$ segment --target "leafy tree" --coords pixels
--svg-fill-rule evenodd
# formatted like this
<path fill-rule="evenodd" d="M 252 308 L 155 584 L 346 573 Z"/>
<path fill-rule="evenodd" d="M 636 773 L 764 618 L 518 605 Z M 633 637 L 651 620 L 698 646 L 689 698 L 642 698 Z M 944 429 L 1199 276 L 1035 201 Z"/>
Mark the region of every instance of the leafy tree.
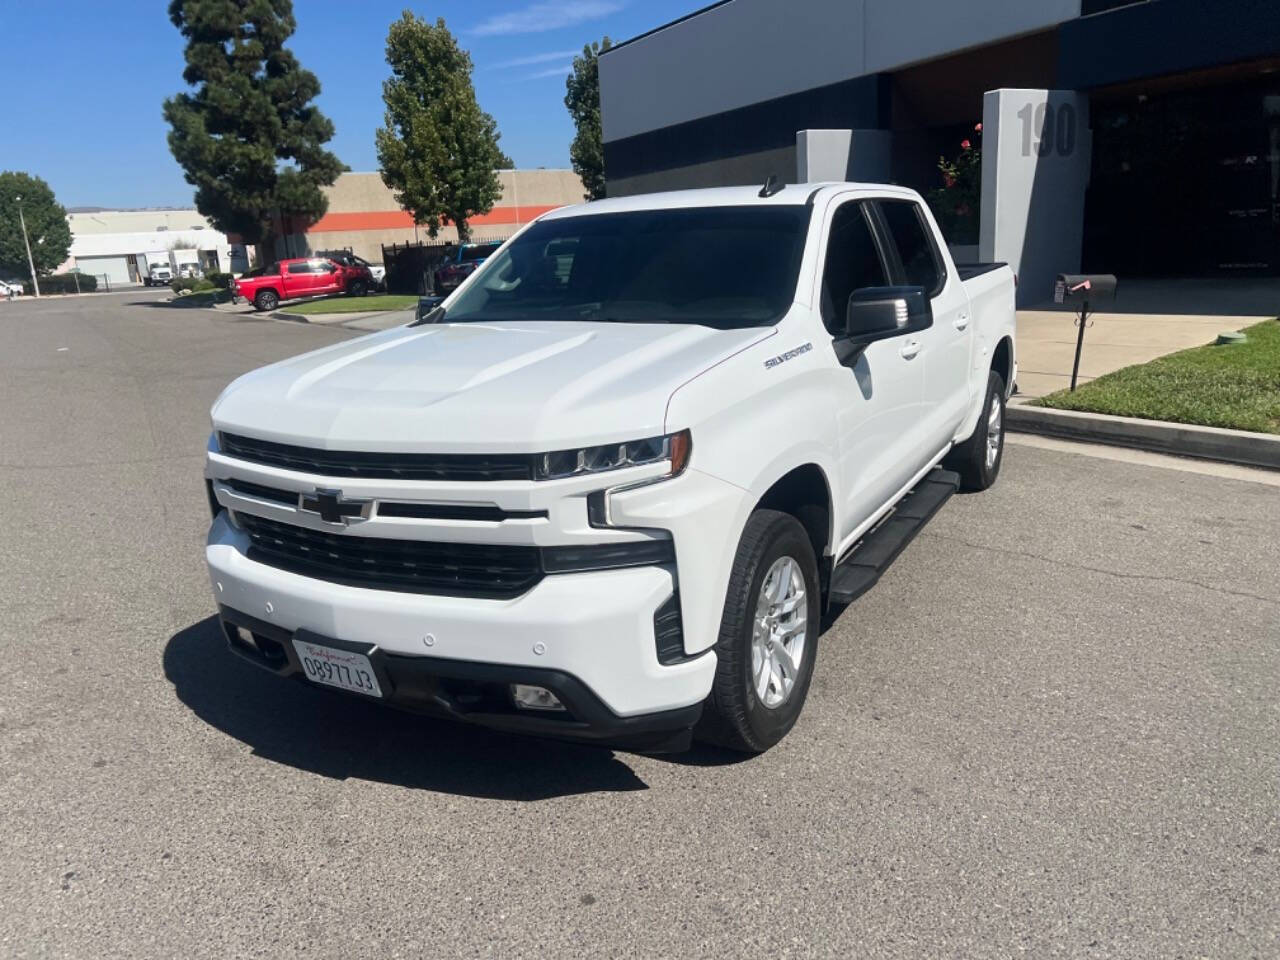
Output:
<path fill-rule="evenodd" d="M 64 208 L 58 203 L 52 190 L 44 180 L 23 172 L 0 172 L 0 275 L 8 279 L 27 278 L 30 272 L 20 223 L 25 220 L 32 260 L 38 275 L 47 274 L 66 260 L 70 249 L 71 235 Z M 22 197 L 22 214 L 20 218 L 17 197 Z"/>
<path fill-rule="evenodd" d="M 613 46 L 608 36 L 601 41 L 584 46 L 582 55 L 574 58 L 571 73 L 567 76 L 565 102 L 576 128 L 576 134 L 570 146 L 570 158 L 573 169 L 581 178 L 586 189 L 585 199 L 598 199 L 605 196 L 606 189 L 603 154 L 598 65 L 598 55 Z"/>
<path fill-rule="evenodd" d="M 171 0 L 168 16 L 187 41 L 183 78 L 196 92 L 180 94 L 164 102 L 164 116 L 172 128 L 167 142 L 195 191 L 196 208 L 223 231 L 241 235 L 249 243 L 262 244 L 271 237 L 270 217 L 276 212 L 318 219 L 328 206 L 321 187 L 331 185 L 346 167 L 323 146 L 334 134 L 333 124 L 310 102 L 321 92 L 316 76 L 302 67 L 284 44 L 296 29 L 291 0 Z"/>
<path fill-rule="evenodd" d="M 406 11 L 389 29 L 385 56 L 393 75 L 383 83 L 383 97 L 386 107 L 384 126 L 376 131 L 376 147 L 383 180 L 400 204 L 434 239 L 446 221 L 456 225 L 461 242 L 470 238 L 469 219 L 492 209 L 502 192 L 495 170 L 513 166 L 499 148 L 495 119 L 480 109 L 471 79 L 472 62 L 468 53 L 460 48 L 442 18 L 431 24 Z"/>

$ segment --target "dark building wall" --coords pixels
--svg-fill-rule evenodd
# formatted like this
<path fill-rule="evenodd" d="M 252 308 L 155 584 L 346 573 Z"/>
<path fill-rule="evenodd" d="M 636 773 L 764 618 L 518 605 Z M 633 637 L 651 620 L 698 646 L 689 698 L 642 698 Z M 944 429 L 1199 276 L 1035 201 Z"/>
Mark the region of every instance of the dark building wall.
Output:
<path fill-rule="evenodd" d="M 1066 22 L 1061 25 L 1058 73 L 1061 88 L 1083 90 L 1146 78 L 1280 55 L 1280 0 L 1151 0 Z"/>
<path fill-rule="evenodd" d="M 786 182 L 795 181 L 795 147 L 797 129 L 888 129 L 890 117 L 890 83 L 887 75 L 874 75 L 828 85 L 603 144 L 609 195 L 623 195 L 651 190 L 761 182 L 771 172 Z"/>
<path fill-rule="evenodd" d="M 777 176 L 781 182 L 794 182 L 797 168 L 797 153 L 793 135 L 791 145 L 666 169 L 640 173 L 627 177 L 610 177 L 607 182 L 608 196 L 624 196 L 661 191 L 737 185 L 763 184 L 769 175 Z"/>

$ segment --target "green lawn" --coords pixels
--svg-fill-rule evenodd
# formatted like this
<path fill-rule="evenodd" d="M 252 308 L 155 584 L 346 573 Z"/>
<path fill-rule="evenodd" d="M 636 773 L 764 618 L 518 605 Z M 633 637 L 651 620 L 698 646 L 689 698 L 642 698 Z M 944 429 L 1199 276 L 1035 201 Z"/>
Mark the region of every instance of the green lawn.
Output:
<path fill-rule="evenodd" d="M 306 315 L 402 310 L 416 306 L 419 297 L 412 295 L 396 295 L 384 294 L 360 297 L 342 296 L 310 301 L 293 305 L 286 305 L 281 308 L 284 312 Z"/>
<path fill-rule="evenodd" d="M 1269 320 L 1244 329 L 1249 341 L 1236 345 L 1208 345 L 1178 352 L 1144 364 L 1119 370 L 1082 385 L 1073 393 L 1063 390 L 1036 401 L 1040 406 L 1280 434 L 1280 320 Z"/>

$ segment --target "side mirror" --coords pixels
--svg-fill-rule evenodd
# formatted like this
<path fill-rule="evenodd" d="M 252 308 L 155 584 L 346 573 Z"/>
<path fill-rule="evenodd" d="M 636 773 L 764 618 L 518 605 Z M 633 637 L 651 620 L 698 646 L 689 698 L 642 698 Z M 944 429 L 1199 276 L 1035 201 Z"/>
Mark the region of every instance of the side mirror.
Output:
<path fill-rule="evenodd" d="M 850 296 L 846 307 L 845 336 L 835 341 L 837 356 L 842 365 L 851 365 L 870 343 L 880 340 L 926 329 L 933 323 L 930 301 L 922 287 L 916 286 L 870 287 L 855 290 Z"/>
<path fill-rule="evenodd" d="M 445 315 L 445 311 L 439 305 L 444 298 L 436 296 L 424 296 L 419 299 L 414 321 L 408 326 L 415 326 L 426 325 L 441 322 Z"/>
<path fill-rule="evenodd" d="M 932 322 L 930 303 L 922 288 L 917 286 L 872 287 L 856 290 L 850 295 L 846 312 L 846 336 L 865 343 L 927 328 Z"/>

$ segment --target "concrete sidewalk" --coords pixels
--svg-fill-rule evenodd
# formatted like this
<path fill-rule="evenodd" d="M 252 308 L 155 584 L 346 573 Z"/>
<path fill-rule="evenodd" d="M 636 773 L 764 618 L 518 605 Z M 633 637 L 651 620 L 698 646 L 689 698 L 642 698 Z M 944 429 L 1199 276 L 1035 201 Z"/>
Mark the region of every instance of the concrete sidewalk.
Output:
<path fill-rule="evenodd" d="M 1103 312 L 1090 315 L 1081 357 L 1080 384 L 1127 366 L 1144 363 L 1173 352 L 1213 342 L 1219 333 L 1238 329 L 1280 315 L 1280 282 L 1267 278 L 1196 278 L 1153 280 L 1122 280 L 1115 301 L 1102 304 Z M 1035 398 L 1069 386 L 1076 341 L 1075 308 L 1049 303 L 1018 311 L 1018 388 L 1022 397 Z"/>
<path fill-rule="evenodd" d="M 1146 362 L 1176 351 L 1213 342 L 1219 332 L 1239 329 L 1265 317 L 1245 318 L 1233 316 L 1098 313 L 1089 316 L 1081 358 L 1079 383 L 1083 383 L 1123 367 Z M 1077 334 L 1074 314 L 1044 310 L 1019 310 L 1017 318 L 1018 386 L 1020 396 L 1034 398 L 1069 387 Z"/>
<path fill-rule="evenodd" d="M 293 313 L 286 309 L 271 314 L 274 318 L 291 321 L 323 326 L 338 326 L 367 331 L 378 331 L 410 323 L 416 316 L 415 308 L 393 311 L 359 312 L 319 314 L 303 314 Z"/>

